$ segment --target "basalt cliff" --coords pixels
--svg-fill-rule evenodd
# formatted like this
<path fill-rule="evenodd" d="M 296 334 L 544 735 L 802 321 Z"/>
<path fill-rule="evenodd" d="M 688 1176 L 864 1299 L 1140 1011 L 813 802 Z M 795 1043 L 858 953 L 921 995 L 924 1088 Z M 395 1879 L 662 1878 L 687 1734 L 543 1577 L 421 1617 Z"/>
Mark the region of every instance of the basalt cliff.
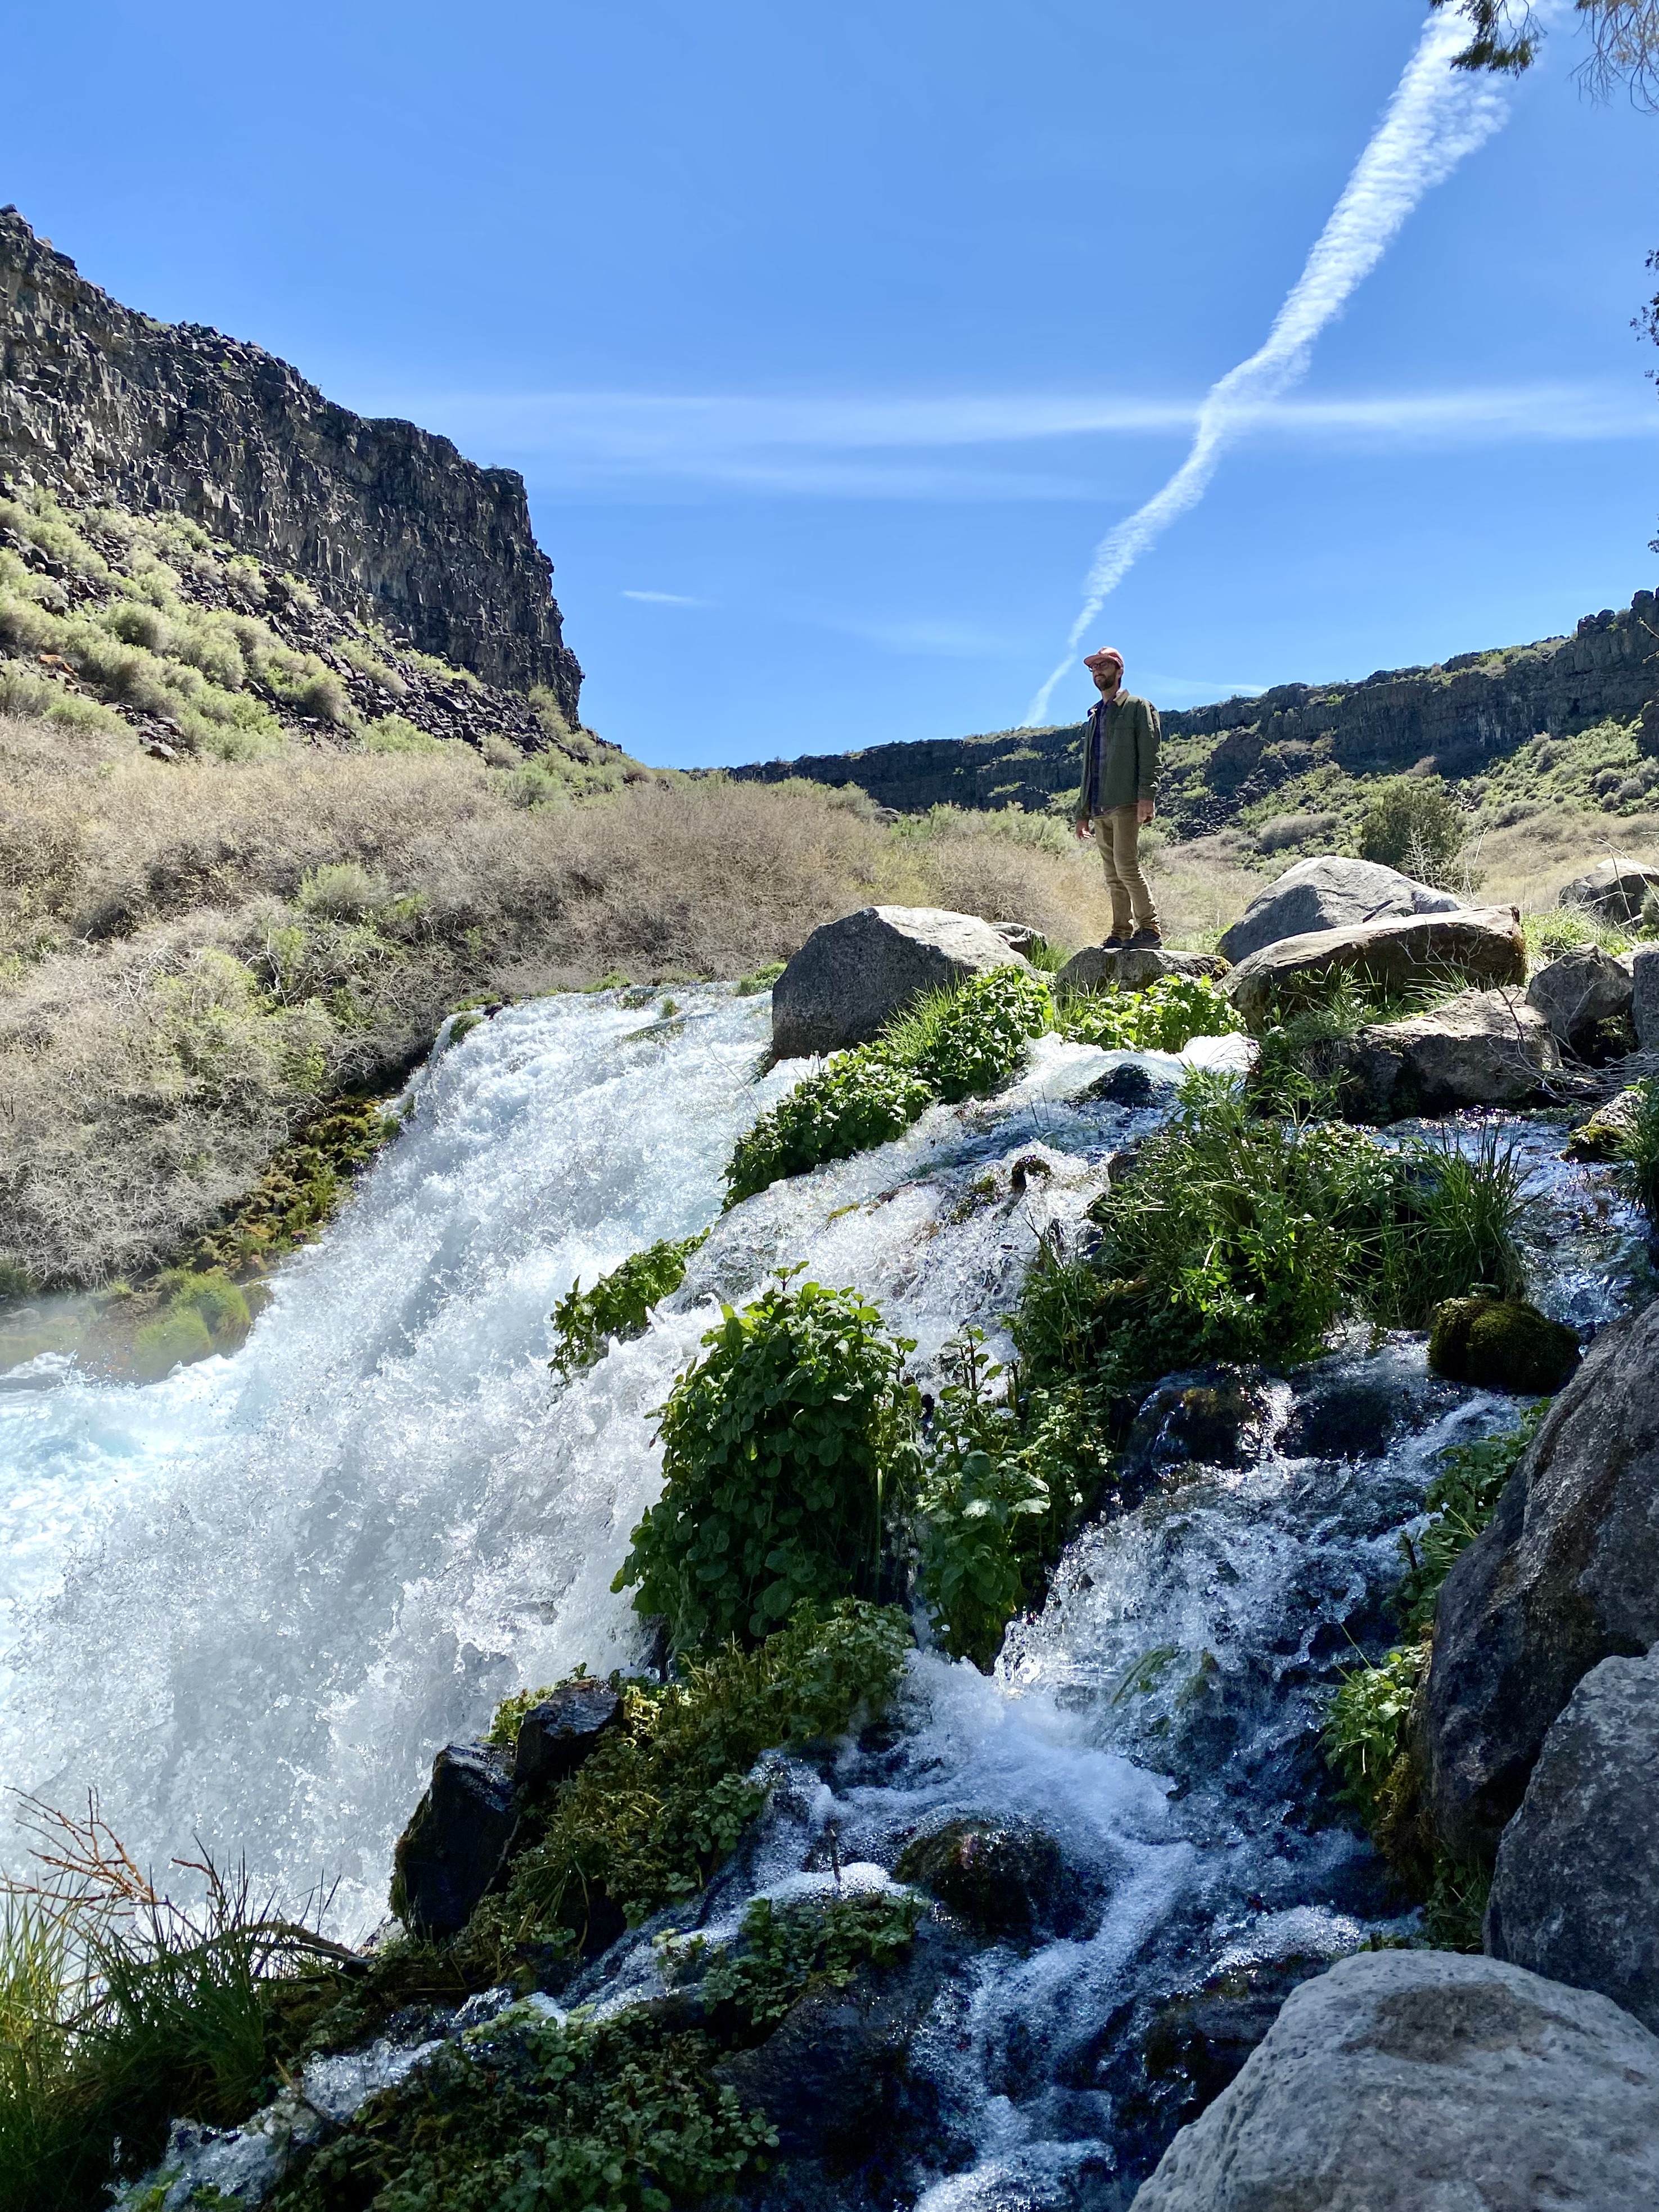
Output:
<path fill-rule="evenodd" d="M 46 487 L 77 503 L 100 498 L 143 513 L 181 512 L 241 552 L 301 576 L 332 611 L 391 626 L 422 651 L 511 690 L 547 686 L 568 725 L 578 725 L 581 668 L 563 641 L 549 561 L 535 543 L 520 476 L 467 462 L 450 441 L 401 420 L 363 418 L 331 402 L 288 364 L 256 346 L 203 326 L 165 325 L 111 300 L 9 207 L 0 210 L 0 478 Z"/>

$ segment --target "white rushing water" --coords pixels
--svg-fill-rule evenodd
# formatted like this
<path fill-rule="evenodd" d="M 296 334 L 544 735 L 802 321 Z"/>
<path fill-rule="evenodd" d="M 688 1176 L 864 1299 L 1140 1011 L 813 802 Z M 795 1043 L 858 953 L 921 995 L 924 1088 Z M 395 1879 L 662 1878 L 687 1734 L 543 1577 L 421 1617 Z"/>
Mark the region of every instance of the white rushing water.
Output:
<path fill-rule="evenodd" d="M 90 1789 L 139 1856 L 160 1863 L 198 1838 L 290 1900 L 333 1881 L 335 1925 L 360 1935 L 381 1917 L 392 1844 L 442 1743 L 477 1734 L 511 1689 L 638 1656 L 633 1615 L 609 1584 L 660 1478 L 652 1418 L 723 1297 L 741 1302 L 784 1264 L 874 1297 L 927 1378 L 945 1340 L 970 1321 L 996 1339 L 1040 1234 L 1072 1235 L 1115 1152 L 1159 1118 L 1082 1096 L 1121 1055 L 1043 1038 L 1023 1080 L 994 1100 L 931 1111 L 900 1141 L 767 1191 L 717 1221 L 722 1170 L 737 1133 L 802 1071 L 763 1073 L 769 1003 L 709 986 L 665 1021 L 617 996 L 545 999 L 500 1014 L 439 1058 L 418 1085 L 408 1125 L 319 1244 L 285 1270 L 245 1350 L 143 1388 L 91 1382 L 50 1358 L 0 1381 L 0 1771 L 14 1787 L 71 1807 Z M 832 1878 L 885 1881 L 907 1840 L 955 1816 L 1042 1825 L 1062 1852 L 1078 1908 L 1064 1931 L 961 1963 L 912 2057 L 939 2110 L 930 2212 L 1108 2200 L 1135 2162 L 1119 2120 L 1123 2023 L 1216 1972 L 1333 1956 L 1397 1923 L 1371 1853 L 1316 1808 L 1321 1704 L 1354 1635 L 1384 1633 L 1400 1528 L 1413 1522 L 1441 1446 L 1512 1419 L 1513 1406 L 1432 1380 L 1419 1340 L 1392 1338 L 1256 1389 L 1239 1447 L 1206 1462 L 1174 1397 L 1149 1403 L 1123 1455 L 1145 1502 L 1081 1533 L 1039 1618 L 1014 1626 L 994 1679 L 921 1653 L 891 1739 L 849 1749 L 829 1776 L 789 1762 L 754 1844 L 702 1901 L 710 1927 L 731 1922 L 749 1896 Z M 1518 1136 L 1539 1176 L 1528 1232 L 1541 1301 L 1592 1327 L 1618 1309 L 1640 1241 L 1607 1177 L 1562 1169 L 1557 1133 L 1534 1124 Z M 554 1299 L 649 1242 L 717 1225 L 648 1331 L 568 1385 L 548 1370 Z M 611 2002 L 657 1985 L 648 1939 L 608 1961 Z M 1237 1065 L 1239 1040 L 1198 1040 L 1189 1057 Z M 0 1827 L 0 1864 L 22 1849 Z"/>

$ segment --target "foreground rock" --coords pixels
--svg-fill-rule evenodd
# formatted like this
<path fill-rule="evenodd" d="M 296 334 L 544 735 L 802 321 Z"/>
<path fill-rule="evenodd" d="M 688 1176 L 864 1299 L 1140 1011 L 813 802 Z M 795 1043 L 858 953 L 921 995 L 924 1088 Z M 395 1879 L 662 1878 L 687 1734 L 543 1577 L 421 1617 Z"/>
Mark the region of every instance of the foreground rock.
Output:
<path fill-rule="evenodd" d="M 1276 1008 L 1289 1012 L 1317 998 L 1328 980 L 1347 974 L 1394 993 L 1458 979 L 1484 988 L 1524 983 L 1525 949 L 1517 912 L 1514 908 L 1487 908 L 1410 916 L 1287 937 L 1249 955 L 1224 980 L 1222 988 L 1247 1021 L 1258 1021 Z"/>
<path fill-rule="evenodd" d="M 926 908 L 868 907 L 816 929 L 772 988 L 773 1050 L 779 1060 L 822 1054 L 867 1042 L 890 1019 L 929 990 L 966 981 L 1001 966 L 1030 967 L 993 925 L 976 916 Z"/>
<path fill-rule="evenodd" d="M 1457 1856 L 1488 1856 L 1519 1804 L 1546 1735 L 1582 1677 L 1607 1657 L 1644 1653 L 1659 1638 L 1659 1302 L 1598 1336 L 1503 1492 L 1493 1521 L 1454 1565 L 1441 1593 L 1427 1696 L 1427 1740 L 1434 1823 L 1443 1842 Z"/>
<path fill-rule="evenodd" d="M 1333 1061 L 1341 1083 L 1344 1112 L 1352 1117 L 1380 1123 L 1418 1115 L 1437 1115 L 1474 1105 L 1519 1105 L 1535 1097 L 1545 1078 L 1560 1067 L 1560 1053 L 1547 1019 L 1516 989 L 1468 991 L 1431 1011 L 1395 1023 L 1377 1024 L 1333 1046 Z"/>
<path fill-rule="evenodd" d="M 1583 1059 L 1597 1060 L 1628 1049 L 1634 1038 L 1629 1028 L 1634 988 L 1631 967 L 1593 945 L 1575 949 L 1551 962 L 1534 976 L 1527 988 L 1527 1001 L 1547 1020 L 1559 1045 Z"/>
<path fill-rule="evenodd" d="M 1456 910 L 1460 902 L 1451 895 L 1431 889 L 1387 866 L 1356 859 L 1325 855 L 1296 863 L 1251 902 L 1242 917 L 1218 939 L 1218 949 L 1229 961 L 1238 962 L 1269 945 L 1305 933 L 1364 925 L 1380 920 Z"/>
<path fill-rule="evenodd" d="M 1584 1677 L 1546 1739 L 1520 1809 L 1503 1832 L 1486 1923 L 1486 1948 L 1492 1955 L 1609 1997 L 1652 2030 L 1659 2031 L 1659 1656 L 1606 1659 Z"/>
<path fill-rule="evenodd" d="M 1473 1297 L 1447 1300 L 1435 1312 L 1430 1333 L 1428 1363 L 1434 1373 L 1480 1389 L 1530 1395 L 1550 1395 L 1563 1387 L 1579 1362 L 1579 1344 L 1574 1330 L 1550 1319 L 1528 1301 Z"/>
<path fill-rule="evenodd" d="M 1561 908 L 1577 908 L 1617 924 L 1638 921 L 1649 892 L 1659 893 L 1659 866 L 1616 856 L 1604 860 L 1562 887 L 1557 902 Z"/>
<path fill-rule="evenodd" d="M 1498 1961 L 1442 1952 L 1359 1953 L 1296 1989 L 1232 2085 L 1176 2139 L 1135 2200 L 1136 2212 L 1617 2212 L 1659 2203 L 1659 2039 L 1611 2002 Z"/>
<path fill-rule="evenodd" d="M 1230 963 L 1223 957 L 1172 950 L 1144 948 L 1114 950 L 1103 945 L 1083 948 L 1066 963 L 1058 976 L 1061 987 L 1074 989 L 1115 988 L 1141 991 L 1167 975 L 1217 979 L 1226 974 Z"/>
<path fill-rule="evenodd" d="M 565 1779 L 580 1765 L 622 1715 L 621 1695 L 601 1678 L 569 1681 L 526 1712 L 517 1733 L 513 1781 L 518 1788 L 542 1789 Z"/>
<path fill-rule="evenodd" d="M 435 1758 L 430 1784 L 394 1850 L 393 1910 L 414 1932 L 428 1939 L 454 1935 L 463 1929 L 503 1863 L 516 1823 L 510 1756 L 495 1747 L 471 1744 L 447 1747 Z"/>
<path fill-rule="evenodd" d="M 1637 948 L 1632 961 L 1632 1017 L 1639 1049 L 1659 1050 L 1659 946 L 1644 946 Z"/>
<path fill-rule="evenodd" d="M 1564 1158 L 1583 1164 L 1607 1162 L 1620 1158 L 1634 1131 L 1644 1098 L 1644 1091 L 1631 1085 L 1601 1104 L 1574 1132 L 1564 1150 Z"/>

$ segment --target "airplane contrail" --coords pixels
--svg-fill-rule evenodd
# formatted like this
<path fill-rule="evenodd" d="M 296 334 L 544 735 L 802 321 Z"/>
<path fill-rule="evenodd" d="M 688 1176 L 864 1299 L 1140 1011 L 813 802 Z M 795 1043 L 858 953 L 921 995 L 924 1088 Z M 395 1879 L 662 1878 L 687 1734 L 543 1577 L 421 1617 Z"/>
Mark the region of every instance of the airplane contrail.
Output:
<path fill-rule="evenodd" d="M 1152 499 L 1112 529 L 1098 545 L 1085 586 L 1085 603 L 1068 637 L 1066 654 L 1036 695 L 1026 717 L 1027 726 L 1042 723 L 1055 685 L 1072 669 L 1076 649 L 1108 597 L 1142 552 L 1206 491 L 1226 445 L 1239 434 L 1259 407 L 1274 399 L 1306 372 L 1316 338 L 1376 264 L 1419 199 L 1503 125 L 1508 104 L 1489 79 L 1451 69 L 1452 56 L 1468 42 L 1468 27 L 1459 15 L 1430 16 L 1377 129 L 1353 168 L 1346 187 L 1260 349 L 1216 382 L 1203 402 L 1191 448 L 1182 465 Z"/>

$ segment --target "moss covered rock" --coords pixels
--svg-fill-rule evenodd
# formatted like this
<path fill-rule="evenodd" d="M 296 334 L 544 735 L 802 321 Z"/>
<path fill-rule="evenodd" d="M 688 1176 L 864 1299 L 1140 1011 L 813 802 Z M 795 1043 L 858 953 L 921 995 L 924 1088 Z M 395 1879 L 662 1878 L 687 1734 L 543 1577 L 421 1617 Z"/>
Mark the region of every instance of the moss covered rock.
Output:
<path fill-rule="evenodd" d="M 1030 1936 L 1073 1917 L 1063 1856 L 1054 1839 L 1036 1826 L 996 1820 L 964 1818 L 911 1840 L 895 1869 L 899 1879 L 927 1890 L 963 1924 L 985 1936 Z"/>
<path fill-rule="evenodd" d="M 1528 1302 L 1475 1297 L 1446 1301 L 1436 1310 L 1430 1330 L 1429 1366 L 1447 1378 L 1490 1389 L 1546 1395 L 1559 1389 L 1577 1365 L 1580 1353 L 1577 1338 L 1571 1328 L 1551 1320 Z"/>

